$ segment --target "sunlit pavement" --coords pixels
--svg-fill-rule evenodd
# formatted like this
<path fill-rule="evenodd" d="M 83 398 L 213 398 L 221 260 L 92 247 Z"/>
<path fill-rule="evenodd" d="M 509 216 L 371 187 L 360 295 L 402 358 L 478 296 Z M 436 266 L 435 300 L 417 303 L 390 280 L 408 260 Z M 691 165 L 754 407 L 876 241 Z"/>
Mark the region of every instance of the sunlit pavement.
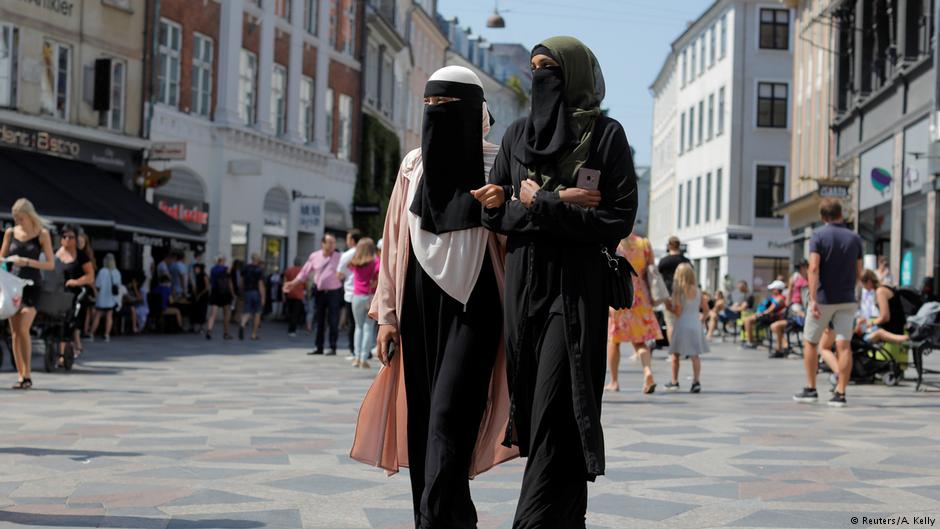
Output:
<path fill-rule="evenodd" d="M 267 325 L 261 342 L 208 340 L 196 335 L 121 337 L 89 345 L 72 373 L 35 373 L 31 392 L 0 389 L 0 527 L 226 528 L 408 528 L 412 519 L 407 473 L 392 477 L 346 458 L 358 405 L 376 370 L 353 370 L 343 354 L 337 357 L 306 356 L 313 339 L 304 335 L 289 340 L 283 326 Z M 620 378 L 625 391 L 605 396 L 604 411 L 608 471 L 590 487 L 589 528 L 814 527 L 865 527 L 863 517 L 907 515 L 910 527 L 914 516 L 940 517 L 940 392 L 915 393 L 907 381 L 898 387 L 850 386 L 846 410 L 826 407 L 828 383 L 820 376 L 821 404 L 799 405 L 790 396 L 802 386 L 802 364 L 796 360 L 768 360 L 764 351 L 745 351 L 731 344 L 717 344 L 703 362 L 702 394 L 688 394 L 690 365 L 684 362 L 680 393 L 663 393 L 668 365 L 659 351 L 654 364 L 660 389 L 652 396 L 641 396 L 639 364 L 625 360 Z M 472 486 L 482 528 L 510 528 L 521 477 L 522 463 L 514 461 L 479 477 Z M 3 388 L 16 381 L 5 359 Z"/>

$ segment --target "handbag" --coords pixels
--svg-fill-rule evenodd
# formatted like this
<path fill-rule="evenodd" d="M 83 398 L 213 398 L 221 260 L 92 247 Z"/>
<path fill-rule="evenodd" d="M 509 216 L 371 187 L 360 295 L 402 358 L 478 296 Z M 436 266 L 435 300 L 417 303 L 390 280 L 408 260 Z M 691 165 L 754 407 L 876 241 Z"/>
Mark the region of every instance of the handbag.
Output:
<path fill-rule="evenodd" d="M 119 285 L 115 283 L 114 275 L 114 271 L 110 271 L 111 292 L 112 296 L 118 296 L 119 292 Z"/>
<path fill-rule="evenodd" d="M 659 305 L 665 302 L 669 299 L 669 293 L 664 280 L 658 269 L 654 264 L 650 264 L 646 270 L 646 277 L 650 290 L 650 295 L 654 306 Z"/>
<path fill-rule="evenodd" d="M 608 306 L 616 310 L 628 309 L 632 307 L 633 299 L 633 283 L 632 278 L 636 273 L 629 261 L 615 252 L 612 255 L 608 247 L 602 246 L 601 251 L 606 259 L 607 265 Z"/>

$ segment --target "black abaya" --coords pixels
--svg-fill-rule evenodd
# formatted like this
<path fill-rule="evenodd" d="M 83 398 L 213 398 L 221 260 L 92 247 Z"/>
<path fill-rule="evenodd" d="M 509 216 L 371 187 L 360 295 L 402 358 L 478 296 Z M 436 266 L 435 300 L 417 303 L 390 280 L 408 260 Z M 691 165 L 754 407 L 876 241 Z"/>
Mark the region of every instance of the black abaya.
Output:
<path fill-rule="evenodd" d="M 408 452 L 416 525 L 417 529 L 446 528 L 451 529 L 476 528 L 477 515 L 470 496 L 468 478 L 470 462 L 485 407 L 502 326 L 502 314 L 497 283 L 489 256 L 484 259 L 479 277 L 466 307 L 446 294 L 423 269 L 409 248 L 410 253 L 400 325 L 403 347 L 408 351 L 403 358 L 408 412 Z"/>

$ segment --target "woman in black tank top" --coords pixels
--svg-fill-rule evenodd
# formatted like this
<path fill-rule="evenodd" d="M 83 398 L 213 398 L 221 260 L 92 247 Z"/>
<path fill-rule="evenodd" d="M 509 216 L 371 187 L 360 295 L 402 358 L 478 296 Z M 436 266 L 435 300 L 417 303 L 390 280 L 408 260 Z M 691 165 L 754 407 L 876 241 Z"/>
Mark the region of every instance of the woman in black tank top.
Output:
<path fill-rule="evenodd" d="M 900 297 L 896 289 L 880 284 L 875 271 L 867 270 L 861 276 L 861 283 L 867 288 L 873 288 L 879 312 L 879 317 L 870 323 L 878 328 L 868 333 L 863 337 L 870 342 L 884 342 L 896 344 L 903 344 L 909 339 L 904 333 L 904 327 L 906 319 Z"/>
<path fill-rule="evenodd" d="M 8 262 L 19 277 L 33 281 L 33 284 L 24 288 L 21 310 L 9 319 L 12 337 L 12 346 L 18 372 L 18 380 L 13 389 L 27 389 L 31 387 L 31 344 L 30 329 L 36 314 L 35 307 L 39 297 L 41 278 L 41 270 L 53 270 L 54 262 L 50 233 L 43 226 L 43 222 L 28 199 L 22 198 L 14 203 L 12 210 L 15 226 L 6 230 L 0 248 L 0 258 L 11 258 Z M 44 255 L 46 260 L 40 261 L 40 255 Z"/>

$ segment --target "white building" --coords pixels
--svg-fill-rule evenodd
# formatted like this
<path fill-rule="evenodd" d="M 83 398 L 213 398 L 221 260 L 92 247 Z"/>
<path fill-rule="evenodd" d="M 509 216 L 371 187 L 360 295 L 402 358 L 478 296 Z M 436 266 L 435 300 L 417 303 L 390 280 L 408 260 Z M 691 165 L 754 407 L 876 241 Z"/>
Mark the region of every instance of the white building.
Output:
<path fill-rule="evenodd" d="M 340 234 L 351 227 L 350 210 L 356 176 L 354 128 L 358 129 L 360 64 L 356 58 L 361 20 L 356 1 L 338 0 L 233 0 L 197 6 L 165 0 L 160 14 L 158 87 L 150 134 L 152 142 L 185 142 L 185 157 L 179 160 L 152 163 L 173 173 L 168 185 L 153 190 L 153 200 L 186 205 L 202 205 L 208 209 L 207 252 L 210 260 L 216 253 L 242 260 L 259 251 L 270 268 L 287 266 L 296 255 L 304 256 L 317 248 L 325 230 Z M 219 17 L 193 17 L 186 9 L 219 9 Z"/>
<path fill-rule="evenodd" d="M 648 224 L 647 234 L 656 255 L 664 254 L 668 238 L 675 233 L 675 172 L 678 147 L 677 127 L 678 117 L 676 102 L 678 87 L 674 53 L 670 53 L 650 89 L 654 99 L 652 137 L 651 164 L 649 169 Z"/>
<path fill-rule="evenodd" d="M 790 29 L 791 12 L 780 3 L 767 0 L 718 0 L 674 42 L 667 64 L 674 74 L 661 73 L 654 87 L 658 106 L 670 100 L 669 78 L 676 86 L 674 112 L 664 107 L 655 113 L 652 214 L 661 215 L 669 201 L 662 189 L 670 189 L 673 233 L 679 236 L 698 272 L 701 284 L 708 290 L 720 289 L 727 274 L 733 282 L 744 278 L 758 292 L 778 275 L 788 275 L 790 230 L 775 209 L 785 201 L 790 149 L 789 113 L 793 39 L 797 38 Z M 663 144 L 676 128 L 674 156 Z M 654 243 L 661 249 L 665 233 L 655 232 Z M 650 220 L 658 228 L 659 218 Z"/>

